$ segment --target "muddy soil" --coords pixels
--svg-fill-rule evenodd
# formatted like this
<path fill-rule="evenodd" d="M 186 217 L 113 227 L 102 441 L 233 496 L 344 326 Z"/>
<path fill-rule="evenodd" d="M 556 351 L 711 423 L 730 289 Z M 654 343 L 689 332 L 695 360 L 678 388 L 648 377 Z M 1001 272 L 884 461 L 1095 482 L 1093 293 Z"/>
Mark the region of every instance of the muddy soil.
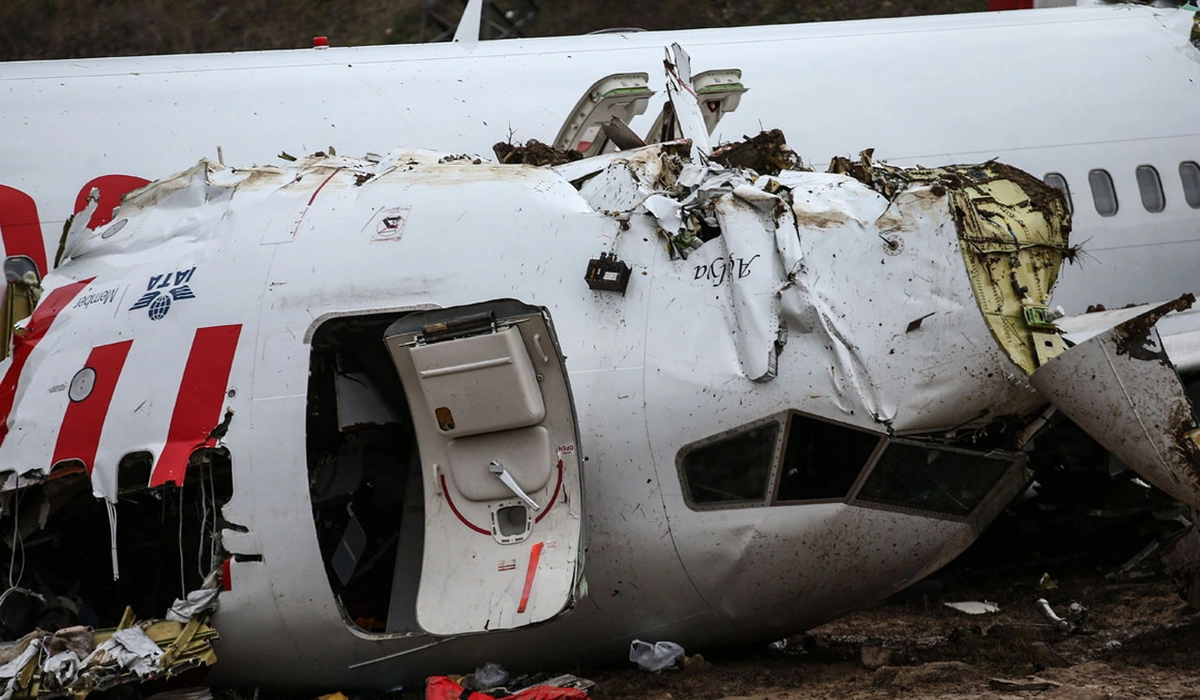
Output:
<path fill-rule="evenodd" d="M 902 601 L 883 602 L 787 640 L 782 649 L 759 647 L 697 659 L 681 670 L 650 674 L 630 669 L 590 669 L 581 673 L 598 683 L 591 693 L 596 700 L 719 700 L 723 699 L 786 700 L 805 698 L 1036 698 L 1048 700 L 1162 698 L 1200 698 L 1200 614 L 1186 608 L 1171 583 L 1163 579 L 1140 582 L 1107 582 L 1101 572 L 1086 572 L 1042 584 L 1040 576 L 1017 575 L 919 586 Z M 1045 597 L 1060 615 L 1073 600 L 1089 608 L 1083 632 L 1067 636 L 1052 629 L 1034 608 L 1034 600 Z M 944 606 L 945 602 L 987 600 L 1001 607 L 995 614 L 970 615 Z M 864 666 L 864 647 L 869 662 L 888 664 L 872 670 Z"/>

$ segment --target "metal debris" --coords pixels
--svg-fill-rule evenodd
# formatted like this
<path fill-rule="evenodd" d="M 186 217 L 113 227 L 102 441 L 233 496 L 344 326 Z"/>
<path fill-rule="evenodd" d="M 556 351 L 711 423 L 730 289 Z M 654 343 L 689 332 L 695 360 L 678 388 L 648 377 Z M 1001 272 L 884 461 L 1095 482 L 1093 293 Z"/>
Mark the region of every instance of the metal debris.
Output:
<path fill-rule="evenodd" d="M 1039 613 L 1057 630 L 1065 635 L 1069 635 L 1078 632 L 1086 621 L 1089 610 L 1077 602 L 1073 602 L 1069 605 L 1067 614 L 1063 617 L 1059 617 L 1054 611 L 1047 600 L 1042 597 L 1035 601 L 1035 606 Z"/>
<path fill-rule="evenodd" d="M 132 611 L 127 610 L 125 618 L 117 628 L 94 631 L 85 627 L 66 628 L 51 635 L 38 630 L 0 649 L 0 658 L 6 661 L 0 668 L 0 681 L 6 684 L 1 698 L 53 698 L 65 696 L 79 697 L 93 691 L 105 690 L 116 686 L 172 677 L 195 667 L 212 665 L 217 660 L 211 644 L 219 635 L 207 624 L 207 613 L 194 617 L 184 623 L 166 620 L 134 622 Z"/>

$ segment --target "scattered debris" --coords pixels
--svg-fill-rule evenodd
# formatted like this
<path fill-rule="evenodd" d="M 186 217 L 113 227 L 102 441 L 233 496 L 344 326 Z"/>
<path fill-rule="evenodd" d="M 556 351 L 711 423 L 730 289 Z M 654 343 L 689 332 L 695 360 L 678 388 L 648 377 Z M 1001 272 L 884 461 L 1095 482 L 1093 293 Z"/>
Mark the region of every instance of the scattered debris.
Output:
<path fill-rule="evenodd" d="M 630 647 L 629 660 L 639 666 L 642 670 L 650 672 L 658 672 L 662 670 L 679 664 L 685 655 L 683 647 L 673 642 L 663 641 L 652 643 L 634 639 Z"/>
<path fill-rule="evenodd" d="M 466 677 L 463 682 L 463 686 L 470 690 L 483 691 L 503 687 L 510 679 L 508 672 L 498 664 L 489 662 L 481 666 L 471 675 Z"/>
<path fill-rule="evenodd" d="M 985 601 L 968 601 L 964 602 L 945 602 L 944 605 L 951 608 L 971 615 L 988 614 L 999 612 L 1000 609 L 998 605 Z"/>
<path fill-rule="evenodd" d="M 207 608 L 184 622 L 169 620 L 150 620 L 135 622 L 131 609 L 117 628 L 95 631 L 82 625 L 66 628 L 51 634 L 36 630 L 17 641 L 0 648 L 0 680 L 5 689 L 0 698 L 52 698 L 64 696 L 80 697 L 89 693 L 119 686 L 169 678 L 199 666 L 211 666 L 216 660 L 212 645 L 218 634 L 207 624 Z"/>
<path fill-rule="evenodd" d="M 741 141 L 719 145 L 712 153 L 711 160 L 722 165 L 733 168 L 747 168 L 764 175 L 777 175 L 784 170 L 794 170 L 805 171 L 810 170 L 803 166 L 798 155 L 787 145 L 785 135 L 778 128 L 764 131 L 753 137 L 746 137 Z"/>
<path fill-rule="evenodd" d="M 589 697 L 586 691 L 578 687 L 556 686 L 541 684 L 534 685 L 510 694 L 506 690 L 496 695 L 464 689 L 464 687 L 447 676 L 434 676 L 427 679 L 425 696 L 425 700 L 493 700 L 497 697 L 503 697 L 507 700 L 585 700 Z"/>
<path fill-rule="evenodd" d="M 1062 633 L 1068 635 L 1078 632 L 1086 620 L 1088 612 L 1086 608 L 1077 602 L 1073 602 L 1069 605 L 1067 615 L 1060 618 L 1053 610 L 1045 598 L 1040 598 L 1034 602 L 1037 610 L 1053 627 Z"/>
<path fill-rule="evenodd" d="M 507 142 L 499 142 L 493 145 L 493 150 L 501 164 L 519 164 L 539 166 L 547 165 L 556 166 L 583 159 L 583 155 L 580 151 L 572 149 L 558 149 L 531 138 L 524 146 Z"/>

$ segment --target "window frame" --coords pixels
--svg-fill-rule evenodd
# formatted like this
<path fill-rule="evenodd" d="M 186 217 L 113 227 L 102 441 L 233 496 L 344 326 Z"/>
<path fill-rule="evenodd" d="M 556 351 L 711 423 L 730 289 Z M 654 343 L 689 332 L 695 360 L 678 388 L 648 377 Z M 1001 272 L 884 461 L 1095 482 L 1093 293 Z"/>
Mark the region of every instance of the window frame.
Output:
<path fill-rule="evenodd" d="M 873 469 L 877 461 L 888 443 L 886 434 L 874 432 L 860 427 L 839 422 L 797 410 L 789 410 L 782 416 L 783 424 L 782 438 L 773 469 L 773 475 L 768 506 L 788 506 L 825 503 L 849 503 L 850 499 L 857 493 L 866 477 Z M 876 444 L 861 467 L 855 479 L 842 497 L 833 498 L 783 500 L 779 499 L 779 491 L 783 476 L 783 463 L 790 437 L 793 419 L 797 416 L 876 437 Z"/>
<path fill-rule="evenodd" d="M 1139 195 L 1144 209 L 1150 213 L 1160 213 L 1164 211 L 1166 207 L 1166 198 L 1160 174 L 1154 166 L 1149 164 L 1142 164 L 1135 167 L 1135 179 L 1138 186 Z M 1158 204 L 1158 208 L 1151 208 L 1147 202 L 1147 190 L 1143 182 L 1142 173 L 1149 173 L 1153 178 L 1153 184 L 1157 192 Z"/>
<path fill-rule="evenodd" d="M 981 522 L 989 522 L 1008 505 L 1008 499 L 999 498 L 998 494 L 1004 493 L 1006 482 L 1019 481 L 1025 485 L 1025 468 L 1029 457 L 1023 453 L 1000 450 L 992 450 L 985 452 L 937 443 L 932 441 L 897 437 L 885 441 L 885 449 L 873 455 L 872 462 L 852 491 L 848 500 L 849 505 L 868 509 L 879 510 L 970 524 Z M 859 493 L 867 478 L 872 475 L 887 448 L 893 445 L 905 445 L 920 448 L 1010 461 L 1009 467 L 1005 470 L 971 511 L 966 516 L 860 499 Z"/>
<path fill-rule="evenodd" d="M 1044 183 L 1062 192 L 1067 205 L 1068 214 L 1074 214 L 1074 207 L 1073 198 L 1069 184 L 1065 176 L 1058 172 L 1046 172 L 1042 179 Z M 1061 188 L 1049 180 L 1053 177 L 1061 181 Z"/>
<path fill-rule="evenodd" d="M 1120 204 L 1114 180 L 1111 174 L 1105 168 L 1095 168 L 1088 171 L 1088 180 L 1089 188 L 1091 192 L 1093 205 L 1096 212 L 1101 217 L 1108 218 L 1116 216 L 1120 210 Z M 1100 207 L 1101 202 L 1097 195 L 1097 188 L 1094 180 L 1094 176 L 1102 176 L 1111 194 L 1112 200 L 1112 210 L 1109 214 L 1102 211 Z"/>
<path fill-rule="evenodd" d="M 786 432 L 787 426 L 783 421 L 786 413 L 770 415 L 717 433 L 686 444 L 676 452 L 676 471 L 684 501 L 690 510 L 701 512 L 705 511 L 769 507 L 772 495 L 772 490 L 781 459 L 781 451 L 784 445 L 783 436 Z M 712 503 L 700 503 L 694 500 L 685 465 L 686 458 L 696 451 L 738 436 L 766 425 L 774 422 L 777 428 L 771 459 L 768 469 L 763 497 L 758 500 L 734 500 Z"/>
<path fill-rule="evenodd" d="M 1185 203 L 1192 209 L 1200 209 L 1200 164 L 1193 160 L 1181 161 L 1178 168 L 1178 173 L 1180 177 L 1180 183 L 1184 198 Z M 1195 188 L 1189 192 L 1188 183 L 1188 179 L 1184 174 L 1185 167 L 1188 167 L 1194 174 Z"/>

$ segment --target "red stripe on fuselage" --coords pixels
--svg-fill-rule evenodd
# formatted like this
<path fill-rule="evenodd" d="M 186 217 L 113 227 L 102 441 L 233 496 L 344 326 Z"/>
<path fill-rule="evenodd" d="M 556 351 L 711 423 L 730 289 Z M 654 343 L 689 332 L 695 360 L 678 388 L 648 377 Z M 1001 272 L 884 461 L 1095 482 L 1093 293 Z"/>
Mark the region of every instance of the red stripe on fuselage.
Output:
<path fill-rule="evenodd" d="M 45 276 L 47 272 L 47 258 L 36 204 L 30 196 L 21 191 L 8 186 L 0 185 L 0 238 L 3 242 L 5 257 L 18 256 L 27 256 L 34 262 L 41 276 Z"/>
<path fill-rule="evenodd" d="M 149 183 L 146 179 L 135 176 L 119 174 L 109 174 L 95 178 L 84 185 L 78 193 L 75 204 L 75 213 L 77 214 L 86 208 L 88 195 L 93 188 L 97 188 L 99 193 L 97 208 L 89 219 L 88 227 L 94 229 L 111 222 L 113 211 L 120 203 L 124 195 Z"/>
<path fill-rule="evenodd" d="M 78 460 L 84 464 L 89 474 L 93 471 L 95 457 L 103 428 L 117 383 L 133 341 L 127 340 L 121 342 L 93 348 L 84 366 L 94 372 L 91 389 L 87 396 L 78 401 L 72 399 L 68 404 L 59 432 L 51 463 L 51 467 L 63 460 Z"/>
<path fill-rule="evenodd" d="M 190 456 L 195 449 L 205 446 L 213 429 L 219 424 L 222 406 L 236 348 L 242 325 L 232 325 L 200 328 L 195 333 L 175 403 L 165 446 L 154 468 L 150 483 L 152 487 L 168 483 L 182 484 Z"/>
<path fill-rule="evenodd" d="M 4 377 L 0 384 L 0 445 L 8 433 L 8 423 L 21 373 L 32 351 L 49 330 L 58 314 L 85 288 L 91 283 L 94 278 L 88 278 L 53 290 L 37 306 L 23 334 L 14 334 L 12 360 Z"/>

